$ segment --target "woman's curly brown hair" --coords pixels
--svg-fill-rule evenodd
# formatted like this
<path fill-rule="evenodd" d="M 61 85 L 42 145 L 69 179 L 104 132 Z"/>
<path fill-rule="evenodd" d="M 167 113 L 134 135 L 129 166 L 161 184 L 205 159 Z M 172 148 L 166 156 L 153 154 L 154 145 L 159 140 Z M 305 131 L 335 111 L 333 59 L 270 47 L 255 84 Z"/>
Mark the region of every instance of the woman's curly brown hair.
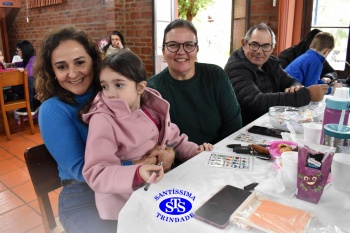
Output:
<path fill-rule="evenodd" d="M 74 40 L 81 44 L 92 59 L 93 63 L 93 79 L 92 86 L 96 92 L 100 90 L 100 85 L 98 75 L 98 67 L 102 59 L 101 53 L 96 42 L 91 39 L 84 31 L 78 30 L 75 26 L 69 25 L 55 30 L 47 34 L 43 40 L 37 54 L 35 65 L 35 74 L 36 80 L 35 82 L 36 98 L 42 102 L 54 96 L 58 96 L 60 100 L 68 104 L 75 105 L 77 104 L 74 97 L 74 94 L 61 87 L 57 80 L 56 80 L 51 61 L 53 50 L 63 41 L 70 40 Z"/>

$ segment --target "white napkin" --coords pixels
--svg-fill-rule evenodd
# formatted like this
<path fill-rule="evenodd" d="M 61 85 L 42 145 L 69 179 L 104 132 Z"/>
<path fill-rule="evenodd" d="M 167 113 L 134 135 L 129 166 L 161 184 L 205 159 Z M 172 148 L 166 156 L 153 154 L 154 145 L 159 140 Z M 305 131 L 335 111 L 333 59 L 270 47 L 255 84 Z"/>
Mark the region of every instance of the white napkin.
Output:
<path fill-rule="evenodd" d="M 280 193 L 284 192 L 285 188 L 285 187 L 283 183 L 283 176 L 284 170 L 283 172 L 281 168 L 278 172 L 277 176 L 274 178 L 269 178 L 264 180 L 258 184 L 255 188 L 255 190 L 263 192 L 266 191 L 278 193 Z"/>

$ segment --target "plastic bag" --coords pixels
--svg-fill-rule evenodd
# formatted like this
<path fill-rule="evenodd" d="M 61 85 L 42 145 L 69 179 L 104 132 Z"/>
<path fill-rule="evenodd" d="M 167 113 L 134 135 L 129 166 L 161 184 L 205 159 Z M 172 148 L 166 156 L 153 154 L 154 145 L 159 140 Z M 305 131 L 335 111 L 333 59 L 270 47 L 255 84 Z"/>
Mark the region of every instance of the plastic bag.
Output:
<path fill-rule="evenodd" d="M 230 218 L 230 223 L 236 225 L 241 228 L 247 230 L 252 230 L 257 229 L 269 233 L 302 233 L 310 232 L 327 233 L 331 232 L 342 233 L 343 231 L 339 228 L 331 224 L 324 224 L 320 222 L 318 217 L 315 214 L 308 210 L 299 209 L 284 203 L 273 201 L 254 192 L 250 199 L 247 199 L 234 213 Z"/>
<path fill-rule="evenodd" d="M 302 124 L 309 122 L 321 122 L 323 119 L 324 111 L 325 107 L 325 103 L 321 102 L 313 102 L 305 106 L 298 108 L 289 107 L 285 106 L 281 106 L 271 107 L 269 110 L 269 116 L 270 122 L 272 126 L 278 129 L 286 130 L 290 131 L 287 124 L 288 122 L 291 127 L 292 126 L 294 131 L 299 134 L 303 132 L 303 128 Z"/>
<path fill-rule="evenodd" d="M 231 222 L 235 224 L 244 229 L 256 228 L 264 232 L 273 233 L 283 233 L 302 232 L 306 232 L 309 227 L 312 217 L 309 211 L 299 209 L 289 206 L 264 198 L 258 198 L 255 194 L 255 198 L 250 200 L 245 206 L 241 206 L 239 213 L 233 214 L 230 219 Z"/>

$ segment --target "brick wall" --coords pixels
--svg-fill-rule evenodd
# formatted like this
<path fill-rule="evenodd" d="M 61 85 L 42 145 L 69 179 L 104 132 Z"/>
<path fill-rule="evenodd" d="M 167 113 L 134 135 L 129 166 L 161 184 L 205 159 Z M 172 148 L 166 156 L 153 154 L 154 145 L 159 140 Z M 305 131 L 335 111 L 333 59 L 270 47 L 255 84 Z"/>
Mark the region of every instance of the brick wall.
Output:
<path fill-rule="evenodd" d="M 101 38 L 106 37 L 114 30 L 120 30 L 124 36 L 127 44 L 130 49 L 141 57 L 145 64 L 149 78 L 153 73 L 152 48 L 152 0 L 63 0 L 62 4 L 30 9 L 26 10 L 26 0 L 21 0 L 22 9 L 12 9 L 8 11 L 6 16 L 10 50 L 15 51 L 15 44 L 21 40 L 25 39 L 31 42 L 35 48 L 39 47 L 41 40 L 46 33 L 54 28 L 69 24 L 72 24 L 88 33 L 98 42 Z M 28 15 L 29 23 L 26 19 Z M 10 56 L 14 55 L 12 51 Z"/>
<path fill-rule="evenodd" d="M 273 5 L 273 1 L 271 0 L 251 0 L 251 6 L 250 10 L 251 12 L 250 23 L 250 27 L 251 27 L 258 24 L 262 22 L 266 23 L 274 32 L 277 38 L 278 32 L 278 2 L 280 1 L 276 1 L 277 3 L 275 7 Z M 272 54 L 276 55 L 276 48 Z"/>
<path fill-rule="evenodd" d="M 108 36 L 110 32 L 117 29 L 121 31 L 125 38 L 128 46 L 132 51 L 139 55 L 145 64 L 148 77 L 152 77 L 154 68 L 152 55 L 153 51 L 153 36 L 152 29 L 153 25 L 152 16 L 153 12 L 152 5 L 152 0 L 63 0 L 62 4 L 38 8 L 34 8 L 26 10 L 26 0 L 21 0 L 22 9 L 13 9 L 6 14 L 8 32 L 11 51 L 15 51 L 15 43 L 24 39 L 28 40 L 37 48 L 46 32 L 54 28 L 69 24 L 73 24 L 89 33 L 97 42 L 103 37 Z M 260 0 L 251 0 L 251 11 L 250 26 L 263 22 L 267 23 L 277 35 L 278 23 L 278 0 L 276 8 L 272 6 L 272 1 Z M 28 14 L 29 22 L 25 22 Z"/>

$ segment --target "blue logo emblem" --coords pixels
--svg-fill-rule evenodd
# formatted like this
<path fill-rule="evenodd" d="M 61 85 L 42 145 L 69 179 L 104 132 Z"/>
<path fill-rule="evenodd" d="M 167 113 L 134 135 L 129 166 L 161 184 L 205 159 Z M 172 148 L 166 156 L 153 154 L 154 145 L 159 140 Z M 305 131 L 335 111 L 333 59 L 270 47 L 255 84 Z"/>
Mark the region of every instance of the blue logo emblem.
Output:
<path fill-rule="evenodd" d="M 174 189 L 170 189 L 160 192 L 154 196 L 154 200 L 158 202 L 159 212 L 158 210 L 156 214 L 156 218 L 162 221 L 168 222 L 179 223 L 188 221 L 194 217 L 194 213 L 191 212 L 192 208 L 192 204 L 195 200 L 196 196 L 192 193 L 181 189 L 172 188 Z"/>
<path fill-rule="evenodd" d="M 184 214 L 188 212 L 192 209 L 192 203 L 186 199 L 178 197 L 171 197 L 173 198 L 168 198 L 161 201 L 159 205 L 159 209 L 166 214 L 173 215 L 179 215 Z"/>

